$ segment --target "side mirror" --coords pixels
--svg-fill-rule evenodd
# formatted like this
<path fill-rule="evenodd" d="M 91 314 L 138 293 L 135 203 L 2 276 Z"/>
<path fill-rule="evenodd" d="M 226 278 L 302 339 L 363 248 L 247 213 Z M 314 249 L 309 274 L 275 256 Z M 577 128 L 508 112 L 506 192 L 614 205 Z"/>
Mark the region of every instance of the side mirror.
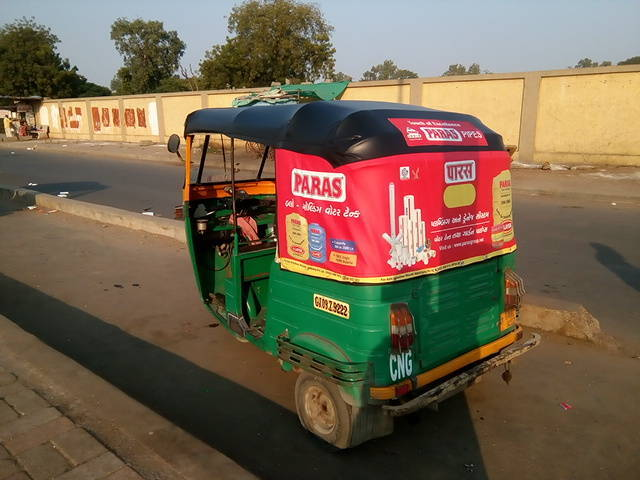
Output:
<path fill-rule="evenodd" d="M 169 138 L 168 142 L 167 143 L 167 148 L 169 152 L 174 153 L 178 153 L 179 148 L 180 144 L 180 137 L 176 134 L 172 134 Z"/>

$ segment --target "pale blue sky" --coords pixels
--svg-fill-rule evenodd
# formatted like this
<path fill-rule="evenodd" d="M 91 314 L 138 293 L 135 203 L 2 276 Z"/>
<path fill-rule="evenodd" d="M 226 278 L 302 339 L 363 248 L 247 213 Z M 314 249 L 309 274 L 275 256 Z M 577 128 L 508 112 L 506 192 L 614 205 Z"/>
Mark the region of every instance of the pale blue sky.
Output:
<path fill-rule="evenodd" d="M 439 76 L 452 63 L 480 63 L 482 68 L 495 72 L 509 72 L 564 68 L 587 56 L 596 61 L 609 60 L 615 62 L 640 54 L 640 0 L 537 0 L 459 0 L 455 1 L 435 0 L 321 0 L 316 2 L 330 24 L 334 26 L 333 41 L 336 51 L 336 69 L 359 79 L 364 71 L 388 58 L 392 59 L 402 68 L 413 70 L 421 76 Z M 111 23 L 118 17 L 162 20 L 167 30 L 177 30 L 187 47 L 182 63 L 196 68 L 208 48 L 225 40 L 227 16 L 232 6 L 242 2 L 233 0 L 185 1 L 151 0 L 46 0 L 0 0 L 0 25 L 23 16 L 34 16 L 37 22 L 49 26 L 61 40 L 59 51 L 91 81 L 108 86 L 121 61 L 109 36 Z"/>

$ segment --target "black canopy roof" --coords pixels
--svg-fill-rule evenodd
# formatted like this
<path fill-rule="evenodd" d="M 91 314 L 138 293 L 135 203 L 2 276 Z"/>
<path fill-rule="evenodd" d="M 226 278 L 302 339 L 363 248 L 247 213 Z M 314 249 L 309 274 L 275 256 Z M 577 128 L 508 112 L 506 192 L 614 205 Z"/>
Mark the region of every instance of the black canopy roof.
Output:
<path fill-rule="evenodd" d="M 212 108 L 197 110 L 188 115 L 185 122 L 185 136 L 198 133 L 210 134 L 219 133 L 236 138 L 323 157 L 335 166 L 347 163 L 398 154 L 441 151 L 451 151 L 504 150 L 502 137 L 491 130 L 474 117 L 469 115 L 429 109 L 418 106 L 394 103 L 362 101 L 341 101 L 321 101 L 299 104 L 264 106 L 254 106 L 239 108 Z M 408 146 L 401 132 L 390 122 L 389 118 L 433 119 L 470 122 L 483 132 L 487 141 L 488 146 Z"/>

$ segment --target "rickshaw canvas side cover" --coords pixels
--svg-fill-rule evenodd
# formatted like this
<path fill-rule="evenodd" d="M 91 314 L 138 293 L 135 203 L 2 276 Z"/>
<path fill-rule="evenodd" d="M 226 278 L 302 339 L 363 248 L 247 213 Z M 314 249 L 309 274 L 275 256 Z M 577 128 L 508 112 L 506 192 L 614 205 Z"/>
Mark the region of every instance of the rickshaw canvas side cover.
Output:
<path fill-rule="evenodd" d="M 506 151 L 453 151 L 404 154 L 346 164 L 335 168 L 321 157 L 280 149 L 276 153 L 276 170 L 278 201 L 279 258 L 283 269 L 319 277 L 354 283 L 379 283 L 397 281 L 465 265 L 512 252 L 516 249 L 512 220 L 511 178 L 509 169 L 510 157 Z"/>

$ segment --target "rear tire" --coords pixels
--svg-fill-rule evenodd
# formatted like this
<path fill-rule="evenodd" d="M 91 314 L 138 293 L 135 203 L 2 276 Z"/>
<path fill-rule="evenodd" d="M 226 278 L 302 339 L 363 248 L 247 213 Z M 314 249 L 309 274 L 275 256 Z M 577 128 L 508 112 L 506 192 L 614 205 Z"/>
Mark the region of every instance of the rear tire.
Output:
<path fill-rule="evenodd" d="M 303 371 L 298 377 L 295 388 L 295 399 L 298 416 L 303 427 L 325 441 L 341 449 L 349 448 L 352 435 L 352 412 L 351 406 L 344 402 L 336 385 L 322 378 Z"/>
<path fill-rule="evenodd" d="M 337 385 L 322 377 L 316 376 L 303 371 L 298 377 L 295 388 L 295 399 L 298 416 L 303 427 L 321 439 L 340 449 L 350 448 L 372 439 L 388 435 L 393 432 L 393 418 L 384 412 L 380 406 L 365 405 L 360 407 L 351 405 L 346 402 Z"/>

